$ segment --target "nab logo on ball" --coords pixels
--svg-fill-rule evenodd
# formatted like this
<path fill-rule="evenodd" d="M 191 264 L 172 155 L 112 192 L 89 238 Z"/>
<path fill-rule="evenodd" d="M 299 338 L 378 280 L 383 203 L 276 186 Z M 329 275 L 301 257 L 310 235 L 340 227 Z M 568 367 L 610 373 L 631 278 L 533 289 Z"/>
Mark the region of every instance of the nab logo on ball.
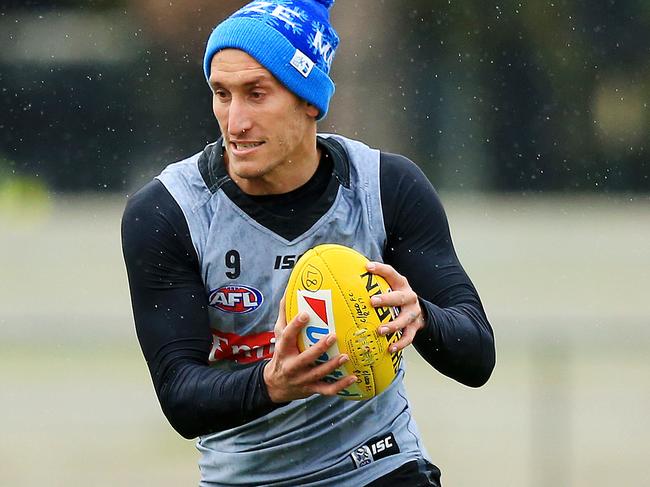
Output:
<path fill-rule="evenodd" d="M 242 314 L 251 312 L 260 307 L 263 301 L 263 294 L 258 290 L 249 286 L 239 285 L 227 285 L 210 292 L 209 305 L 222 311 L 229 313 L 233 313 Z"/>
<path fill-rule="evenodd" d="M 309 324 L 300 331 L 300 339 L 305 348 L 313 346 L 320 340 L 336 330 L 331 290 L 327 289 L 314 292 L 303 290 L 297 290 L 298 306 L 298 312 L 306 312 L 309 316 Z M 316 363 L 324 363 L 341 353 L 336 342 L 330 348 L 317 359 Z M 349 398 L 362 398 L 357 384 L 353 384 L 338 393 L 339 396 Z M 334 382 L 348 375 L 343 365 L 323 378 L 325 382 Z"/>
<path fill-rule="evenodd" d="M 330 317 L 333 316 L 331 292 L 327 290 L 316 292 L 298 291 L 298 307 L 299 311 L 308 313 L 310 318 L 309 323 L 301 332 L 304 339 L 303 342 L 308 346 L 314 345 L 321 339 L 335 329 L 334 324 Z M 327 353 L 318 360 L 325 361 L 329 359 Z"/>

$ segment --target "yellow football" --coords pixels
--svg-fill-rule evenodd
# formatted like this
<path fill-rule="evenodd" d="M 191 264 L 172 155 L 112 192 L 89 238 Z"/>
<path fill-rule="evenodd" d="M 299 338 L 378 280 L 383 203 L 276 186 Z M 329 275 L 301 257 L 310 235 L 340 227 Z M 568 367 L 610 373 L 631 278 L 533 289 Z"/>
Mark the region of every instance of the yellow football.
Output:
<path fill-rule="evenodd" d="M 309 322 L 301 331 L 298 340 L 298 347 L 302 351 L 313 345 L 329 333 L 335 333 L 338 339 L 317 362 L 323 362 L 340 354 L 348 354 L 350 360 L 324 379 L 332 381 L 354 374 L 357 378 L 356 383 L 340 392 L 339 397 L 352 400 L 365 400 L 378 395 L 388 387 L 398 372 L 402 355 L 401 351 L 391 354 L 388 350 L 390 345 L 399 339 L 400 333 L 395 333 L 384 336 L 377 334 L 379 326 L 393 320 L 398 311 L 391 307 L 374 308 L 369 301 L 372 296 L 390 291 L 389 286 L 382 277 L 369 273 L 366 269 L 367 258 L 353 249 L 338 244 L 324 244 L 312 248 L 299 259 L 290 276 L 286 291 L 286 316 L 288 322 L 304 310 L 309 316 Z"/>

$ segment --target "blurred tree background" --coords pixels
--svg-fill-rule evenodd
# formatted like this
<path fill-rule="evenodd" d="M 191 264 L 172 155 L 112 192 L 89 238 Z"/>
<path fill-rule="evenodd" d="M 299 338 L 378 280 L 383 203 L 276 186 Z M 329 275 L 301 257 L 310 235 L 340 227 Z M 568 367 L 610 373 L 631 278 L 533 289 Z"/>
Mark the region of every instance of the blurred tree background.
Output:
<path fill-rule="evenodd" d="M 323 131 L 334 130 L 409 156 L 426 171 L 438 188 L 490 191 L 624 191 L 647 192 L 650 188 L 648 161 L 650 77 L 650 2 L 639 0 L 478 1 L 416 0 L 407 1 L 347 0 L 336 3 L 331 15 L 342 40 L 332 74 L 338 87 L 330 114 L 320 126 Z M 98 190 L 120 192 L 138 187 L 167 164 L 196 152 L 218 136 L 201 67 L 204 43 L 212 27 L 229 12 L 246 2 L 197 0 L 182 1 L 142 0 L 46 1 L 0 1 L 0 174 L 35 178 L 57 191 Z"/>

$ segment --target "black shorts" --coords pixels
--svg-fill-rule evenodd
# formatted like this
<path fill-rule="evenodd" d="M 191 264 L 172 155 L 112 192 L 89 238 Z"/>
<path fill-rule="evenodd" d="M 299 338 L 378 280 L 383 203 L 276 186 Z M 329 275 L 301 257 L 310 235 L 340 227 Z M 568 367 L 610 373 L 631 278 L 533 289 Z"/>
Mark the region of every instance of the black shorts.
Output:
<path fill-rule="evenodd" d="M 419 461 L 414 460 L 407 463 L 395 470 L 375 480 L 365 487 L 441 487 L 440 479 L 441 473 L 439 469 L 434 465 L 425 460 Z"/>

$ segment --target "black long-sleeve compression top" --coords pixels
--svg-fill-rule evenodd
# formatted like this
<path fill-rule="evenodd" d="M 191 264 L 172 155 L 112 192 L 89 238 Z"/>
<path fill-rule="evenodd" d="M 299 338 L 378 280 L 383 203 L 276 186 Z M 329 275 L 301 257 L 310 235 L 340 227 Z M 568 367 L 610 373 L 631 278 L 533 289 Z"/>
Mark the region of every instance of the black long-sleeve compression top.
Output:
<path fill-rule="evenodd" d="M 129 199 L 122 221 L 123 249 L 129 280 L 136 330 L 163 411 L 174 428 L 184 437 L 189 438 L 233 427 L 261 416 L 278 407 L 268 397 L 262 374 L 265 361 L 240 370 L 228 371 L 209 367 L 208 357 L 212 344 L 207 308 L 207 294 L 200 276 L 198 260 L 182 210 L 160 182 L 153 180 Z M 416 334 L 414 345 L 423 358 L 440 372 L 466 385 L 478 387 L 487 381 L 496 362 L 493 333 L 475 288 L 461 266 L 454 250 L 444 209 L 433 187 L 417 166 L 403 156 L 381 153 L 380 178 L 381 200 L 387 238 L 383 259 L 405 276 L 419 297 L 426 319 L 426 326 Z M 249 197 L 245 204 L 247 212 L 260 208 L 280 215 L 292 215 L 293 209 L 309 207 L 315 201 L 333 201 L 319 196 L 332 189 L 334 157 L 345 157 L 319 140 L 323 155 L 318 170 L 304 186 L 284 195 Z M 290 240 L 328 208 L 312 208 L 301 221 L 291 220 L 291 225 L 272 230 Z"/>

